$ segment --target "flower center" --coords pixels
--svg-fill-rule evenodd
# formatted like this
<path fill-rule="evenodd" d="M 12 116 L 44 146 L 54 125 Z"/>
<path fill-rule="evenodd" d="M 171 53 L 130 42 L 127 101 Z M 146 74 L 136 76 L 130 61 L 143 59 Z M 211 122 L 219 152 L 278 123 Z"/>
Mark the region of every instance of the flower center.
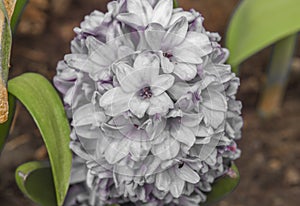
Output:
<path fill-rule="evenodd" d="M 227 146 L 226 149 L 232 152 L 235 152 L 236 151 L 236 147 L 234 146 Z"/>
<path fill-rule="evenodd" d="M 180 169 L 184 166 L 184 162 L 182 162 L 178 164 L 178 168 Z"/>
<path fill-rule="evenodd" d="M 143 98 L 144 99 L 148 99 L 152 97 L 152 92 L 150 87 L 148 86 L 143 88 L 139 91 L 139 96 Z"/>
<path fill-rule="evenodd" d="M 163 56 L 170 59 L 170 58 L 174 56 L 170 53 L 168 52 L 164 52 L 166 53 L 163 53 Z"/>

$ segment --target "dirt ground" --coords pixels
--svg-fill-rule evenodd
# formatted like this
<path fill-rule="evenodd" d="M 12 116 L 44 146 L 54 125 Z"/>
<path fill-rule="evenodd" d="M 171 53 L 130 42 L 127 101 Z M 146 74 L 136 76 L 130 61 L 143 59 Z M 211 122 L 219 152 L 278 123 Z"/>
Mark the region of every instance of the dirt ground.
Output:
<path fill-rule="evenodd" d="M 240 169 L 241 181 L 237 189 L 228 197 L 216 205 L 221 206 L 252 206 L 256 205 L 267 206 L 299 206 L 300 200 L 300 110 L 300 46 L 293 62 L 292 74 L 288 84 L 287 92 L 280 112 L 274 117 L 268 120 L 263 120 L 257 115 L 256 106 L 265 77 L 265 72 L 269 62 L 270 49 L 266 49 L 245 62 L 241 68 L 241 86 L 238 96 L 243 102 L 243 115 L 245 124 L 243 130 L 243 138 L 238 142 L 242 152 L 242 156 L 236 163 Z M 57 61 L 63 58 L 64 54 L 69 52 L 69 43 L 74 35 L 72 29 L 79 24 L 83 17 L 94 9 L 105 10 L 105 0 L 54 0 L 50 1 L 44 0 L 31 0 L 31 4 L 26 9 L 19 27 L 14 39 L 12 58 L 12 64 L 11 77 L 30 71 L 39 73 L 51 80 L 54 75 Z M 31 206 L 35 205 L 25 198 L 18 189 L 14 181 L 14 172 L 17 166 L 27 161 L 47 159 L 47 154 L 40 135 L 28 113 L 22 106 L 18 103 L 14 126 L 0 159 L 0 206 Z M 239 0 L 179 0 L 180 4 L 186 9 L 195 8 L 204 15 L 206 28 L 211 31 L 216 31 L 224 35 L 228 21 Z M 60 2 L 60 6 L 53 6 L 56 2 Z"/>

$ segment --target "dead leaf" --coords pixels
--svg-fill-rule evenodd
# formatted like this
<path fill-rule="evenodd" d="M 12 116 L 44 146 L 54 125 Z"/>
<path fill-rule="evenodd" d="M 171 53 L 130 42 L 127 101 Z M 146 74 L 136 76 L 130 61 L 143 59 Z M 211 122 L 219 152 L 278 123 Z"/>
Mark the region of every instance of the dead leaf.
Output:
<path fill-rule="evenodd" d="M 8 97 L 7 90 L 4 84 L 3 85 L 2 77 L 0 80 L 0 123 L 3 123 L 7 121 L 8 117 Z"/>

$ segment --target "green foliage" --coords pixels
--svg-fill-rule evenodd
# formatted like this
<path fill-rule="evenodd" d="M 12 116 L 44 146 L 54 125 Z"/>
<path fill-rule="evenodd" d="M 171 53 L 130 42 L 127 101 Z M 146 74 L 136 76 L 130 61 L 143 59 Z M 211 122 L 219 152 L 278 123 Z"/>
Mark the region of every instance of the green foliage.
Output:
<path fill-rule="evenodd" d="M 178 8 L 179 5 L 177 0 L 173 0 L 173 6 L 174 8 Z"/>
<path fill-rule="evenodd" d="M 233 164 L 232 163 L 231 169 L 238 175 L 234 178 L 227 176 L 225 176 L 217 180 L 216 181 L 213 185 L 212 191 L 209 194 L 208 192 L 207 201 L 201 206 L 206 206 L 210 205 L 219 201 L 226 196 L 232 192 L 237 186 L 239 182 L 240 178 L 239 172 L 237 167 Z"/>
<path fill-rule="evenodd" d="M 0 38 L 1 36 L 0 43 L 0 60 L 1 58 L 0 67 L 0 81 L 1 79 L 5 85 L 6 83 L 8 78 L 9 66 L 10 57 L 12 40 L 12 36 L 11 32 L 10 21 L 9 16 L 3 1 L 0 1 L 0 12 L 3 14 L 4 18 L 2 22 L 2 18 L 0 22 L 4 23 L 1 25 L 1 31 Z"/>
<path fill-rule="evenodd" d="M 0 154 L 6 141 L 7 136 L 8 136 L 13 119 L 14 115 L 15 105 L 15 98 L 11 95 L 10 94 L 8 98 L 9 104 L 9 114 L 8 119 L 5 123 L 1 124 L 0 125 Z"/>
<path fill-rule="evenodd" d="M 52 173 L 49 163 L 41 162 L 28 162 L 18 167 L 16 171 L 15 177 L 17 184 L 22 192 L 35 202 L 43 206 L 52 206 L 56 205 L 56 199 Z"/>
<path fill-rule="evenodd" d="M 235 71 L 237 72 L 237 67 L 241 62 L 262 49 L 272 44 L 285 37 L 292 35 L 300 30 L 300 11 L 299 13 L 300 4 L 300 0 L 244 0 L 237 9 L 233 16 L 228 29 L 226 39 L 226 46 L 230 51 L 230 56 L 228 63 L 232 65 Z"/>
<path fill-rule="evenodd" d="M 15 78 L 9 81 L 8 86 L 8 91 L 22 102 L 29 112 L 35 121 L 41 133 L 48 151 L 50 161 L 52 170 L 57 200 L 57 204 L 60 206 L 63 202 L 68 188 L 71 166 L 72 155 L 69 149 L 69 139 L 70 132 L 69 123 L 66 117 L 63 105 L 62 104 L 60 98 L 55 90 L 49 82 L 45 78 L 38 74 L 30 73 L 26 73 Z"/>
<path fill-rule="evenodd" d="M 28 1 L 29 0 L 17 0 L 13 14 L 11 20 L 11 26 L 13 33 L 16 29 L 16 27 L 19 20 Z"/>
<path fill-rule="evenodd" d="M 24 5 L 25 0 L 19 0 L 17 1 L 14 0 L 5 2 L 7 5 L 4 4 L 4 1 L 0 1 L 0 21 L 2 25 L 0 25 L 1 29 L 0 34 L 0 89 L 0 112 L 1 110 L 0 116 L 1 122 L 7 121 L 6 123 L 0 124 L 0 153 L 4 143 L 9 131 L 14 112 L 14 99 L 12 98 L 9 99 L 10 102 L 8 103 L 6 86 L 8 78 L 9 70 L 12 39 L 12 34 L 10 20 L 12 14 L 15 21 L 19 18 L 20 14 L 20 10 Z M 8 112 L 8 117 L 6 116 Z"/>
<path fill-rule="evenodd" d="M 1 61 L 0 68 L 0 75 L 5 85 L 6 83 L 8 78 L 11 49 L 12 39 L 12 33 L 11 28 L 14 30 L 23 10 L 27 2 L 27 0 L 17 0 L 16 2 L 12 1 L 9 5 L 11 6 L 7 8 L 6 9 L 4 2 L 0 0 L 0 11 L 3 15 L 4 19 L 0 21 L 4 24 L 0 26 L 1 26 L 0 45 L 0 57 Z"/>

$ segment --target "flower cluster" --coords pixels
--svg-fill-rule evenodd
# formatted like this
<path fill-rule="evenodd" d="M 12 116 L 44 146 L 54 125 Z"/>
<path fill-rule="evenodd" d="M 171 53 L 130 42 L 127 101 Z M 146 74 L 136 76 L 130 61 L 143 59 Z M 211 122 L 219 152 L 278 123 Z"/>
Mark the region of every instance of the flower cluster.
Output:
<path fill-rule="evenodd" d="M 135 205 L 155 206 L 174 205 L 195 206 L 206 200 L 206 194 L 212 190 L 211 185 L 215 179 L 232 172 L 229 168 L 232 161 L 239 157 L 240 153 L 236 146 L 235 140 L 241 137 L 242 120 L 240 116 L 241 112 L 241 103 L 234 98 L 240 81 L 231 71 L 230 66 L 224 64 L 228 56 L 228 51 L 219 45 L 220 35 L 206 31 L 203 26 L 203 18 L 196 10 L 186 11 L 180 8 L 173 9 L 173 0 L 119 0 L 108 3 L 108 13 L 96 11 L 85 17 L 79 28 L 75 28 L 76 36 L 71 44 L 71 54 L 66 55 L 63 61 L 59 62 L 54 80 L 55 87 L 63 94 L 66 112 L 71 122 L 72 129 L 70 146 L 74 154 L 71 181 L 72 185 L 66 205 L 89 205 L 96 206 L 117 203 L 121 204 L 130 202 Z"/>

